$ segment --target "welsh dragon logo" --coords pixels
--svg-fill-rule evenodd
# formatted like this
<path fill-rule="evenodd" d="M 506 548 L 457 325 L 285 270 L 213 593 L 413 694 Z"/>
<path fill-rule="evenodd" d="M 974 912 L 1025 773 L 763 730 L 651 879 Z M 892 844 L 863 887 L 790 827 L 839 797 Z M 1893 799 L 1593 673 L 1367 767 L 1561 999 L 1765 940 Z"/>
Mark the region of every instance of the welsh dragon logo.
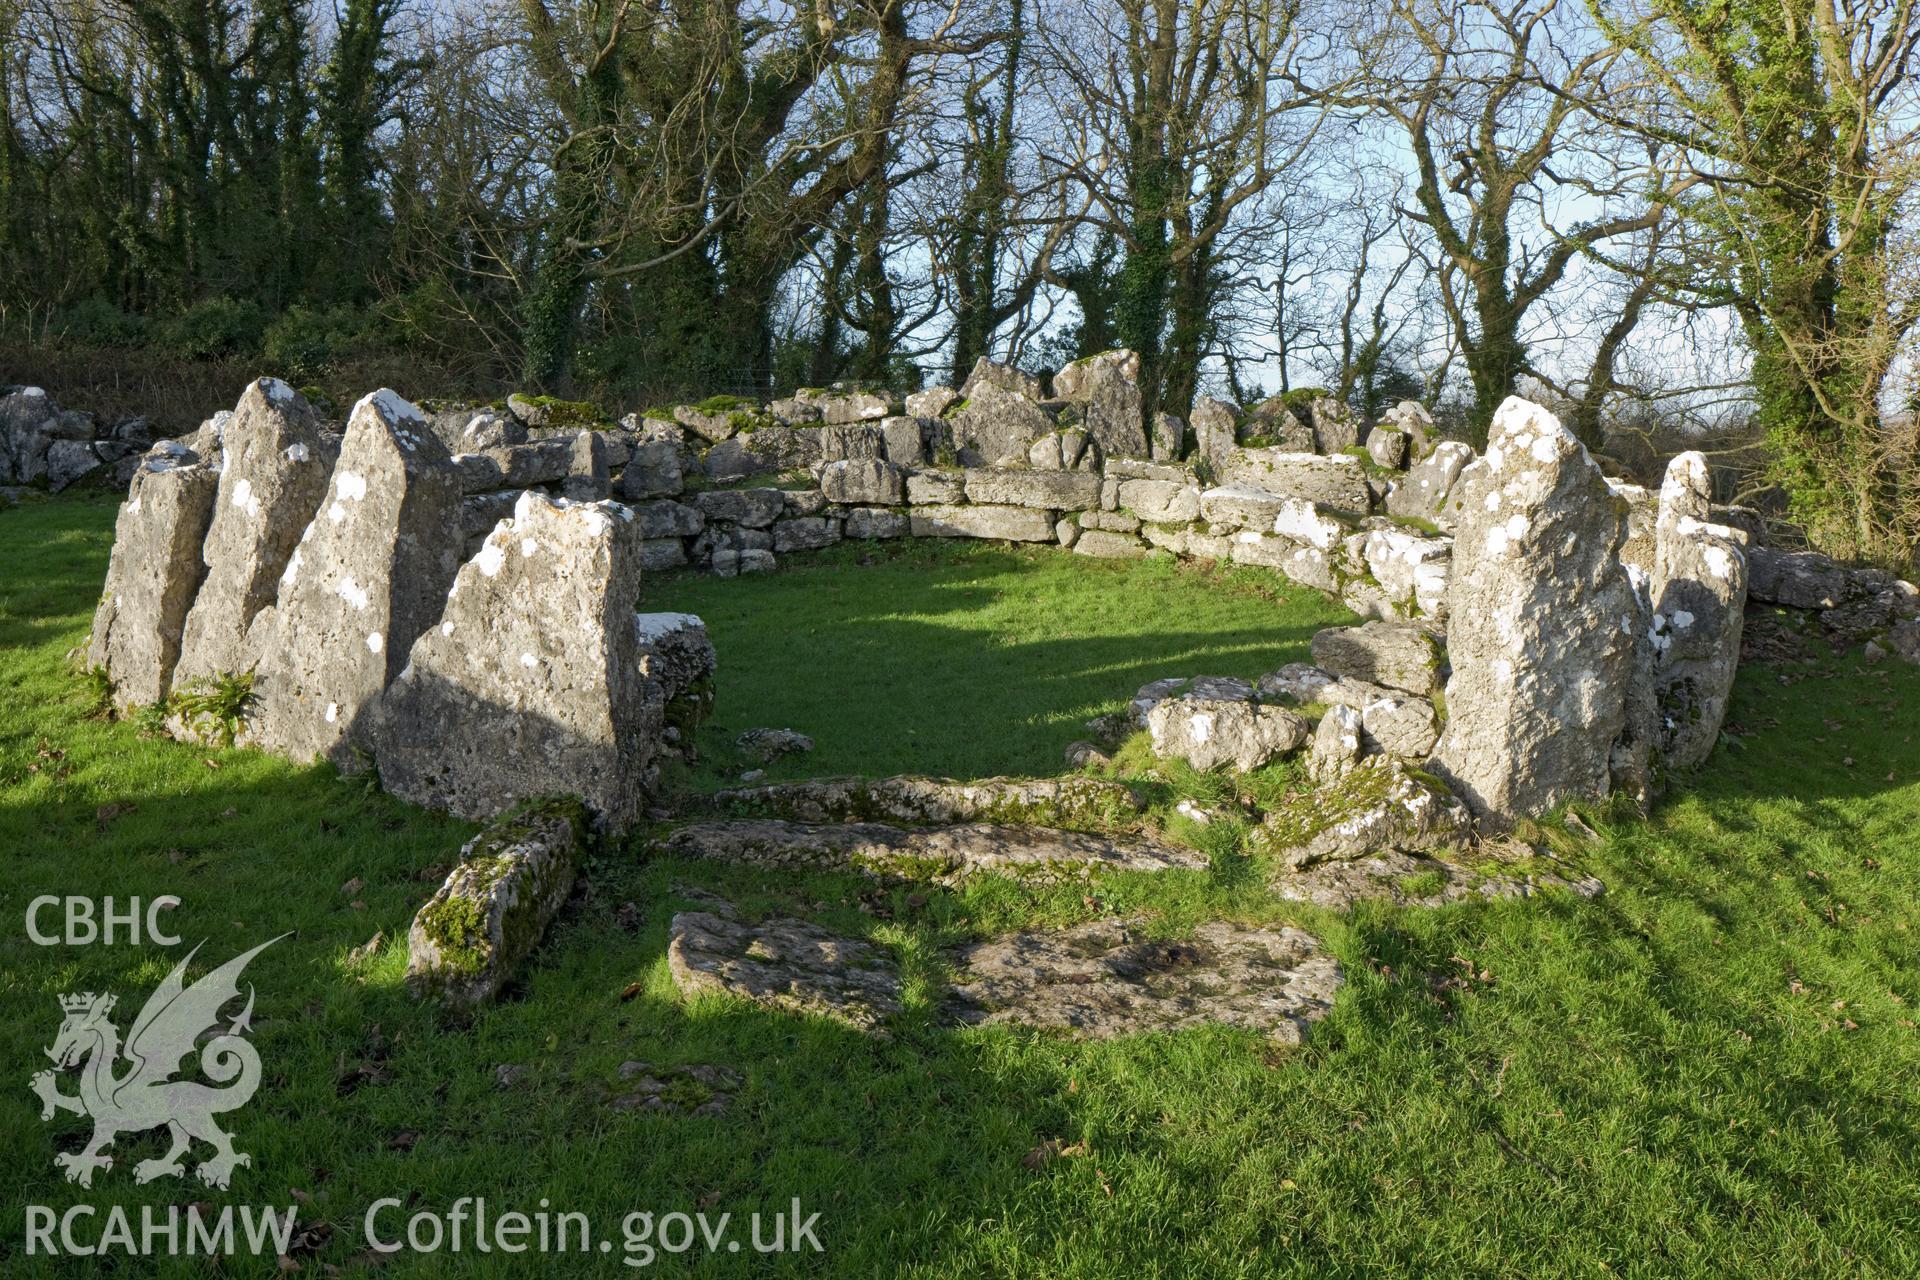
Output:
<path fill-rule="evenodd" d="M 151 995 L 130 1028 L 124 1049 L 110 1015 L 117 998 L 110 994 L 70 994 L 59 997 L 65 1017 L 53 1045 L 46 1052 L 61 1071 L 80 1066 L 78 1097 L 59 1093 L 54 1069 L 34 1074 L 30 1085 L 41 1100 L 43 1122 L 60 1110 L 93 1117 L 94 1135 L 82 1151 L 54 1156 L 69 1181 L 91 1188 L 94 1171 L 112 1168 L 114 1161 L 105 1151 L 119 1135 L 167 1127 L 172 1145 L 163 1156 L 138 1162 L 133 1173 L 137 1184 L 186 1172 L 182 1159 L 196 1138 L 215 1150 L 195 1168 L 202 1184 L 225 1189 L 235 1168 L 252 1162 L 214 1122 L 214 1116 L 242 1107 L 256 1092 L 262 1074 L 258 1053 L 243 1036 L 250 1030 L 254 991 L 249 984 L 245 1007 L 218 1033 L 221 1009 L 239 995 L 239 978 L 246 965 L 278 937 L 234 958 L 187 987 L 183 976 L 198 947 L 179 963 Z M 185 1056 L 197 1053 L 199 1071 L 223 1089 L 192 1080 L 174 1081 Z M 122 1075 L 115 1072 L 122 1058 L 129 1064 Z"/>

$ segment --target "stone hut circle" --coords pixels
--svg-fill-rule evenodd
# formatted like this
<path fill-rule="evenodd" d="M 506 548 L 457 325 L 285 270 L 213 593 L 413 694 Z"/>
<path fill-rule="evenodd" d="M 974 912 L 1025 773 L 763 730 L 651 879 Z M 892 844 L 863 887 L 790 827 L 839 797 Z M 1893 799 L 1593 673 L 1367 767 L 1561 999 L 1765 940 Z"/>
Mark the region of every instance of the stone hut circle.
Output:
<path fill-rule="evenodd" d="M 1498 408 L 1485 451 L 1440 438 L 1418 404 L 1366 424 L 1329 399 L 1242 408 L 1213 398 L 1146 421 L 1133 353 L 1113 350 L 1042 378 L 982 360 L 963 386 L 906 395 L 837 386 L 763 404 L 707 401 L 593 425 L 517 395 L 500 408 L 422 408 L 378 389 L 333 423 L 284 382 L 263 377 L 188 437 L 159 441 L 124 425 L 104 434 L 33 387 L 0 394 L 0 482 L 125 485 L 107 577 L 85 654 L 123 712 L 156 706 L 183 739 L 223 722 L 241 741 L 301 763 L 325 759 L 415 803 L 488 824 L 413 923 L 409 980 L 422 995 L 471 1006 L 493 999 L 565 906 L 589 849 L 615 839 L 659 856 L 931 886 L 996 875 L 1030 887 L 1126 873 L 1206 876 L 1209 858 L 1156 829 L 1129 787 L 1077 771 L 1046 779 L 832 778 L 729 789 L 663 810 L 662 767 L 689 752 L 726 668 L 697 616 L 634 612 L 647 572 L 684 568 L 735 578 L 846 540 L 981 539 L 1041 545 L 1092 558 L 1174 557 L 1258 567 L 1337 599 L 1362 620 L 1314 636 L 1311 657 L 1248 681 L 1200 671 L 1167 673 L 1068 750 L 1073 761 L 1101 761 L 1119 739 L 1141 732 L 1157 757 L 1203 771 L 1250 772 L 1293 759 L 1309 784 L 1256 819 L 1251 845 L 1279 897 L 1338 911 L 1368 898 L 1419 906 L 1604 887 L 1572 866 L 1510 855 L 1515 825 L 1617 797 L 1642 806 L 1673 772 L 1702 765 L 1721 733 L 1749 602 L 1804 611 L 1873 658 L 1920 663 L 1920 590 L 1891 576 L 1768 545 L 1754 512 L 1712 504 L 1704 457 L 1676 456 L 1657 494 L 1609 476 L 1550 412 L 1517 397 Z M 1148 919 L 1113 919 L 972 941 L 954 952 L 943 1017 L 954 1026 L 1016 1024 L 1096 1037 L 1222 1023 L 1291 1043 L 1333 1007 L 1343 978 L 1319 939 L 1304 930 L 1221 919 L 1168 939 Z M 900 957 L 801 918 L 750 919 L 708 894 L 672 919 L 666 959 L 676 985 L 885 1033 L 902 1006 Z M 765 758 L 805 748 L 804 724 L 753 739 Z"/>

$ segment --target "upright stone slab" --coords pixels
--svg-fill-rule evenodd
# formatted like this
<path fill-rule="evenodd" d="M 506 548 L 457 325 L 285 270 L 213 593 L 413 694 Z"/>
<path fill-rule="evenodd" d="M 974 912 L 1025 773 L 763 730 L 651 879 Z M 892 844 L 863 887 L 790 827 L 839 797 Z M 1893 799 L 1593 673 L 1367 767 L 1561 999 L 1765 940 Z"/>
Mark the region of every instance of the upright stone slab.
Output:
<path fill-rule="evenodd" d="M 980 383 L 951 419 L 951 433 L 958 460 L 968 466 L 991 466 L 1011 457 L 1025 458 L 1033 442 L 1052 431 L 1054 423 L 1050 416 L 1034 402 L 993 382 Z"/>
<path fill-rule="evenodd" d="M 661 736 L 663 703 L 651 693 L 633 604 L 639 592 L 641 539 L 628 509 L 612 503 L 569 504 L 529 491 L 458 574 L 439 622 L 414 642 L 407 664 L 371 714 L 365 739 L 387 791 L 413 802 L 473 819 L 489 817 L 525 799 L 562 792 L 580 796 L 601 826 L 615 831 L 627 827 L 640 812 L 646 772 Z"/>
<path fill-rule="evenodd" d="M 1711 480 L 1704 455 L 1690 450 L 1675 457 L 1668 466 L 1659 498 L 1654 561 L 1648 593 L 1653 605 L 1653 672 L 1659 727 L 1652 740 L 1659 744 L 1661 764 L 1669 768 L 1688 768 L 1705 760 L 1716 743 L 1735 675 L 1740 650 L 1747 585 L 1745 535 L 1731 527 L 1711 522 Z"/>
<path fill-rule="evenodd" d="M 1149 447 L 1143 396 L 1139 386 L 1140 360 L 1137 353 L 1124 349 L 1116 349 L 1078 360 L 1059 371 L 1053 378 L 1054 396 L 1085 405 L 1085 428 L 1107 457 L 1148 457 Z"/>
<path fill-rule="evenodd" d="M 1587 451 L 1547 410 L 1511 396 L 1494 415 L 1487 453 L 1463 471 L 1455 488 L 1458 522 L 1448 596 L 1450 677 L 1445 690 L 1448 722 L 1431 764 L 1478 814 L 1538 815 L 1564 802 L 1600 798 L 1610 789 L 1610 753 L 1625 728 L 1639 606 L 1617 553 L 1625 535 L 1623 515 Z"/>
<path fill-rule="evenodd" d="M 111 680 L 115 705 L 121 709 L 160 702 L 171 689 L 185 622 L 205 572 L 200 549 L 209 525 L 218 482 L 217 472 L 186 447 L 170 441 L 155 446 L 140 463 L 118 516 L 106 582 L 94 619 L 87 654 L 88 666 L 105 670 Z"/>
<path fill-rule="evenodd" d="M 202 552 L 207 576 L 186 619 L 178 668 L 179 680 L 243 671 L 250 664 L 245 637 L 254 618 L 274 602 L 282 575 L 300 537 L 327 492 L 328 451 L 321 439 L 318 416 L 304 398 L 279 379 L 263 378 L 246 387 L 224 430 L 223 461 L 216 501 Z"/>
<path fill-rule="evenodd" d="M 349 765 L 348 739 L 358 720 L 402 666 L 411 643 L 439 616 L 463 550 L 460 485 L 448 454 L 417 408 L 384 388 L 365 397 L 354 407 L 327 494 L 288 561 L 274 610 L 260 614 L 249 640 L 256 661 L 253 709 L 247 735 L 255 744 L 298 760 L 325 757 Z"/>
<path fill-rule="evenodd" d="M 1471 447 L 1462 442 L 1441 442 L 1395 483 L 1387 498 L 1386 507 L 1391 515 L 1405 519 L 1427 521 L 1443 532 L 1453 529 L 1455 513 L 1449 501 L 1460 474 L 1475 456 Z"/>
<path fill-rule="evenodd" d="M 1196 458 L 1209 469 L 1209 475 L 1216 480 L 1222 475 L 1228 459 L 1237 444 L 1238 409 L 1233 404 L 1211 397 L 1203 396 L 1196 401 L 1192 411 L 1190 424 L 1194 438 Z"/>

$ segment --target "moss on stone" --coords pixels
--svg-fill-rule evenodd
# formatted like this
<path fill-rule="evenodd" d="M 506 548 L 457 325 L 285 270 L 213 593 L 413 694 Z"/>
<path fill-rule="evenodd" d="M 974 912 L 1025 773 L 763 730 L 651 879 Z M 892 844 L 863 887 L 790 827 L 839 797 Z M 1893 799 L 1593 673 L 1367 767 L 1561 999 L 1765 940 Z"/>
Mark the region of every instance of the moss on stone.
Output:
<path fill-rule="evenodd" d="M 523 395 L 519 397 L 522 402 L 544 411 L 546 417 L 545 428 L 578 428 L 596 425 L 607 421 L 606 416 L 594 405 L 588 402 L 563 400 L 556 397 L 537 395 L 533 396 Z"/>

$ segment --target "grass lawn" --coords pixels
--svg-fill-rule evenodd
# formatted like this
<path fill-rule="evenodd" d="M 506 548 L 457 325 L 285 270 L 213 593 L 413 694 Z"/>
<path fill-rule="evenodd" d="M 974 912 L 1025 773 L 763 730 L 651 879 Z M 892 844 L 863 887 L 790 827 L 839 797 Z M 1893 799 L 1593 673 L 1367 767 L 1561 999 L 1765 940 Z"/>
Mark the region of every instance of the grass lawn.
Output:
<path fill-rule="evenodd" d="M 1833 658 L 1744 670 L 1732 716 L 1738 740 L 1646 820 L 1607 820 L 1585 859 L 1610 891 L 1422 912 L 1367 907 L 1343 917 L 1277 901 L 1225 822 L 1206 832 L 1214 870 L 1030 893 L 990 880 L 912 895 L 837 876 L 788 877 L 604 851 L 512 998 L 464 1023 L 412 1001 L 401 986 L 406 925 L 472 827 L 414 810 L 329 770 L 156 740 L 101 717 L 62 656 L 83 638 L 105 569 L 112 506 L 56 500 L 0 513 L 0 999 L 12 1088 L 0 1092 L 0 1274 L 212 1275 L 205 1262 L 25 1258 L 21 1206 L 294 1205 L 314 1247 L 295 1256 L 307 1273 L 364 1265 L 363 1216 L 383 1196 L 407 1202 L 380 1225 L 398 1235 L 405 1214 L 483 1195 L 491 1212 L 582 1211 L 613 1251 L 543 1259 L 468 1251 L 386 1261 L 379 1275 L 622 1274 L 627 1213 L 730 1213 L 737 1240 L 749 1213 L 803 1204 L 825 1252 L 657 1255 L 655 1270 L 731 1276 L 769 1270 L 856 1276 L 1909 1276 L 1920 1273 L 1920 949 L 1914 908 L 1920 876 L 1920 672 Z M 812 733 L 818 750 L 779 771 L 1052 772 L 1080 722 L 1158 674 L 1255 673 L 1293 657 L 1336 611 L 1293 588 L 1283 606 L 1241 579 L 1000 549 L 944 547 L 832 554 L 763 579 L 650 579 L 645 608 L 694 608 L 711 622 L 723 664 L 708 786 L 734 732 L 760 723 Z M 1209 916 L 1294 921 L 1326 938 L 1349 979 L 1332 1015 L 1295 1051 L 1223 1029 L 1091 1044 L 935 1025 L 943 947 L 975 934 L 1102 911 L 1145 912 L 1173 932 Z M 44 1124 L 26 1083 L 59 1025 L 61 992 L 115 990 L 120 1028 L 189 946 L 215 963 L 289 930 L 249 968 L 265 1083 L 227 1125 L 253 1160 L 225 1194 L 171 1179 L 136 1188 L 130 1166 L 162 1151 L 158 1137 L 122 1138 L 91 1192 L 64 1184 L 51 1162 L 91 1130 L 72 1114 Z M 681 1001 L 663 961 L 667 922 L 691 886 L 726 894 L 749 912 L 796 912 L 897 948 L 910 977 L 907 1011 L 885 1041 L 723 1000 Z M 183 899 L 166 921 L 182 946 L 33 946 L 25 906 L 39 894 Z M 719 1116 L 620 1110 L 606 1103 L 627 1060 L 729 1066 L 745 1079 Z M 219 1275 L 272 1275 L 274 1261 L 240 1257 Z M 1218 795 L 1225 783 L 1171 774 L 1160 783 Z M 369 963 L 347 957 L 378 930 L 388 940 Z M 1053 1140 L 1069 1154 L 1023 1160 Z"/>
<path fill-rule="evenodd" d="M 1204 674 L 1256 677 L 1287 662 L 1309 660 L 1308 643 L 1318 629 L 1353 620 L 1345 608 L 1260 570 L 1101 560 L 1009 545 L 905 540 L 886 543 L 844 543 L 823 553 L 784 560 L 781 572 L 745 582 L 685 573 L 646 579 L 642 608 L 696 612 L 707 624 L 720 659 L 715 715 L 702 735 L 701 785 L 742 766 L 730 743 L 743 730 L 758 726 L 796 729 L 816 739 L 814 753 L 783 758 L 767 771 L 772 779 L 838 774 L 937 773 L 958 778 L 1059 773 L 1066 744 L 1086 736 L 1085 721 L 1123 706 L 1139 687 L 1159 677 Z"/>

